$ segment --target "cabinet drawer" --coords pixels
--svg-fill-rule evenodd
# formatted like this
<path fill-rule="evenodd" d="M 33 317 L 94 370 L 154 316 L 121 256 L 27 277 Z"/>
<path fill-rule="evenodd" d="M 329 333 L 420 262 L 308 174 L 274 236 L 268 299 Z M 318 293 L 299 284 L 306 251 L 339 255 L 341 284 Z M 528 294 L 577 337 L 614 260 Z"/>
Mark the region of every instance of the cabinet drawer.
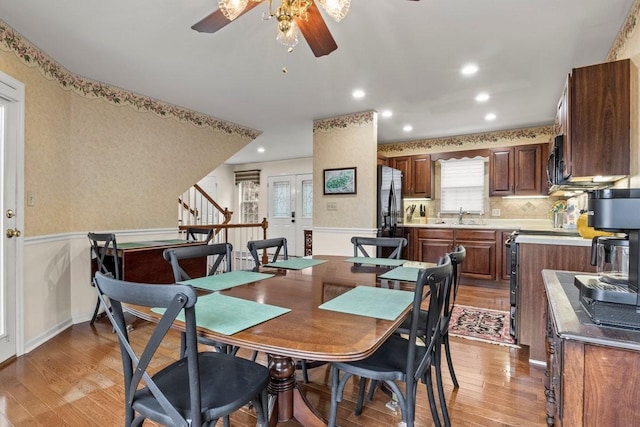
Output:
<path fill-rule="evenodd" d="M 454 230 L 450 229 L 433 229 L 421 228 L 417 230 L 417 235 L 418 239 L 442 239 L 453 240 L 454 236 Z"/>
<path fill-rule="evenodd" d="M 495 240 L 496 236 L 495 230 L 487 230 L 465 229 L 457 229 L 456 232 L 456 241 L 463 240 L 474 240 L 472 241 L 481 240 Z"/>

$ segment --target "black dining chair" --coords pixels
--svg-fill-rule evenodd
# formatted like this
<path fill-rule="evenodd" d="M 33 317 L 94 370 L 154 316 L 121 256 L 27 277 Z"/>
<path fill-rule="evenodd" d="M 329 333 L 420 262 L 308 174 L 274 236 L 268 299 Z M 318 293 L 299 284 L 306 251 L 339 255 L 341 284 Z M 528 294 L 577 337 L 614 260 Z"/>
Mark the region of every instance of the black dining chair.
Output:
<path fill-rule="evenodd" d="M 208 244 L 213 237 L 214 231 L 213 229 L 200 228 L 194 227 L 190 227 L 186 229 L 186 239 L 189 241 L 201 241 Z"/>
<path fill-rule="evenodd" d="M 219 418 L 225 418 L 225 425 L 229 425 L 227 416 L 250 402 L 254 405 L 259 426 L 266 427 L 268 423 L 268 402 L 267 387 L 269 380 L 269 373 L 267 368 L 252 361 L 217 352 L 197 352 L 196 316 L 195 307 L 197 295 L 193 287 L 184 285 L 146 284 L 121 281 L 97 272 L 94 282 L 101 303 L 107 308 L 107 298 L 111 303 L 111 311 L 107 313 L 119 338 L 124 374 L 125 415 L 125 426 L 140 426 L 147 419 L 169 426 L 214 426 Z M 123 303 L 165 310 L 141 352 L 138 343 L 131 345 L 124 319 Z M 155 356 L 163 340 L 180 314 L 183 314 L 187 346 L 183 358 L 165 365 L 166 356 Z M 136 337 L 137 342 L 143 337 Z"/>
<path fill-rule="evenodd" d="M 338 404 L 342 399 L 343 391 L 347 381 L 354 375 L 360 378 L 358 398 L 354 414 L 361 415 L 365 391 L 366 379 L 383 383 L 395 394 L 402 413 L 402 421 L 409 427 L 414 426 L 417 384 L 420 380 L 425 384 L 433 420 L 436 426 L 441 426 L 435 400 L 431 376 L 431 368 L 438 360 L 438 353 L 440 345 L 440 328 L 444 315 L 445 296 L 449 293 L 453 272 L 450 258 L 446 254 L 439 262 L 437 266 L 420 271 L 416 283 L 411 315 L 411 327 L 407 338 L 393 333 L 371 356 L 358 361 L 332 362 L 331 403 L 328 426 L 335 426 Z M 420 319 L 420 306 L 428 295 L 428 315 L 426 319 Z M 424 343 L 417 341 L 419 328 L 430 331 Z M 396 382 L 404 382 L 404 393 Z"/>
<path fill-rule="evenodd" d="M 254 267 L 257 269 L 262 264 L 260 251 L 267 251 L 272 248 L 273 254 L 270 262 L 276 262 L 282 252 L 282 260 L 288 260 L 287 240 L 283 237 L 278 238 L 274 238 L 259 240 L 248 241 L 247 248 L 254 261 Z"/>
<path fill-rule="evenodd" d="M 91 247 L 91 255 L 92 261 L 95 260 L 96 267 L 96 271 L 106 275 L 110 275 L 115 278 L 120 280 L 121 274 L 120 264 L 117 254 L 117 245 L 115 233 L 97 233 L 89 232 L 88 237 Z M 90 326 L 94 324 L 97 318 L 101 303 L 97 299 L 93 315 L 90 322 Z M 93 279 L 91 283 L 93 287 Z"/>
<path fill-rule="evenodd" d="M 163 258 L 170 263 L 174 274 L 174 279 L 176 283 L 194 278 L 189 275 L 180 264 L 181 261 L 196 259 L 205 257 L 212 260 L 207 276 L 215 273 L 222 264 L 224 272 L 231 271 L 231 259 L 232 245 L 228 243 L 215 244 L 178 247 L 163 250 Z M 214 347 L 217 351 L 227 353 L 236 354 L 239 349 L 204 337 L 198 337 L 198 342 Z M 185 337 L 183 333 L 181 343 L 181 354 L 183 354 L 186 346 Z M 203 269 L 203 274 L 197 277 L 205 276 Z"/>
<path fill-rule="evenodd" d="M 260 251 L 271 249 L 275 249 L 271 257 L 269 262 L 276 262 L 281 252 L 282 252 L 282 260 L 288 260 L 288 256 L 287 241 L 284 237 L 261 240 L 248 241 L 247 247 L 254 261 L 254 269 L 257 270 L 262 264 Z M 302 372 L 304 384 L 309 382 L 308 373 L 308 369 L 318 367 L 326 364 L 326 362 L 301 359 L 297 362 L 296 368 Z M 255 358 L 255 354 L 251 357 Z"/>
<path fill-rule="evenodd" d="M 460 387 L 454 369 L 451 354 L 449 339 L 449 327 L 457 293 L 460 283 L 461 265 L 466 256 L 466 250 L 463 245 L 457 245 L 453 252 L 448 253 L 451 260 L 452 270 L 452 282 L 448 293 L 445 297 L 444 316 L 440 326 L 440 343 L 444 348 L 449 371 L 455 388 Z M 444 395 L 440 360 L 438 360 L 434 365 L 436 376 L 436 382 L 439 394 Z M 408 335 L 411 327 L 411 317 L 409 317 L 396 329 L 395 333 L 401 335 Z M 449 423 L 449 414 L 443 399 L 441 399 L 441 409 L 447 426 Z M 419 327 L 417 333 L 418 338 L 426 343 L 427 337 L 427 329 Z M 420 309 L 420 319 L 419 325 L 424 325 L 428 316 L 428 310 Z M 371 386 L 367 400 L 372 400 L 375 387 Z M 439 359 L 442 351 L 438 351 L 438 359 Z"/>
<path fill-rule="evenodd" d="M 170 263 L 174 274 L 174 278 L 176 282 L 193 279 L 180 265 L 180 261 L 183 260 L 207 257 L 208 261 L 207 267 L 208 271 L 207 275 L 212 275 L 222 266 L 221 272 L 227 272 L 232 270 L 231 259 L 233 247 L 230 243 L 219 243 L 215 244 L 177 247 L 163 250 L 163 258 Z"/>
<path fill-rule="evenodd" d="M 391 252 L 385 258 L 400 259 L 402 254 L 402 250 L 407 244 L 407 239 L 400 237 L 361 237 L 355 236 L 351 238 L 354 251 L 354 257 L 362 256 L 365 257 L 371 257 L 364 246 L 374 246 L 377 251 L 383 251 L 386 249 Z"/>

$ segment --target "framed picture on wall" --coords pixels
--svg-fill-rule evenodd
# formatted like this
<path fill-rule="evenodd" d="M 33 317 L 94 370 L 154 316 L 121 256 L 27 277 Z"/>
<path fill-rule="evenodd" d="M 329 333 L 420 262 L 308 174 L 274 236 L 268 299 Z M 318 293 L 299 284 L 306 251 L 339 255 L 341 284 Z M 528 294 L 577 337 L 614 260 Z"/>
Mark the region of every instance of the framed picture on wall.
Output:
<path fill-rule="evenodd" d="M 356 167 L 349 167 L 351 168 L 346 168 L 324 169 L 323 174 L 324 178 L 323 193 L 324 195 L 343 194 L 356 194 L 357 187 L 356 182 Z"/>

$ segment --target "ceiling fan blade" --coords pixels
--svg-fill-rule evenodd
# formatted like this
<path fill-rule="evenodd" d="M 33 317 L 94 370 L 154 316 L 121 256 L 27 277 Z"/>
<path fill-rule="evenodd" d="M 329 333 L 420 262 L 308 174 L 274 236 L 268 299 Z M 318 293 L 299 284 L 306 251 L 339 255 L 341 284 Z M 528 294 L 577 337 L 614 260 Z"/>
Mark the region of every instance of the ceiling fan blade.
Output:
<path fill-rule="evenodd" d="M 221 29 L 231 22 L 231 21 L 226 18 L 219 9 L 218 9 L 195 24 L 191 28 L 199 32 L 209 33 L 213 33 Z M 261 3 L 262 2 L 258 2 L 250 1 L 245 9 L 236 19 L 245 14 Z"/>
<path fill-rule="evenodd" d="M 320 12 L 315 3 L 312 3 L 308 10 L 307 21 L 299 18 L 295 18 L 298 27 L 316 57 L 327 55 L 337 49 L 337 45 L 330 32 Z"/>

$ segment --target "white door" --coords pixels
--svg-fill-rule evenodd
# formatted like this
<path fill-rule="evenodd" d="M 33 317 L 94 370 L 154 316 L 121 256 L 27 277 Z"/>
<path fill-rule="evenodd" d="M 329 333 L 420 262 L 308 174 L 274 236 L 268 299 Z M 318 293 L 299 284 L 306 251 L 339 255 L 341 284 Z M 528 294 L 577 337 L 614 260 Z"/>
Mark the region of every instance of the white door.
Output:
<path fill-rule="evenodd" d="M 22 346 L 20 330 L 22 326 L 17 320 L 22 307 L 18 291 L 22 286 L 22 254 L 23 242 L 20 236 L 24 221 L 22 213 L 23 201 L 23 163 L 24 153 L 23 149 L 24 127 L 24 85 L 0 71 L 0 152 L 3 157 L 0 163 L 3 167 L 0 204 L 3 243 L 0 247 L 0 260 L 2 273 L 0 277 L 0 363 L 17 354 Z"/>
<path fill-rule="evenodd" d="M 292 175 L 274 176 L 268 178 L 269 210 L 267 237 L 283 237 L 287 239 L 289 256 L 304 256 L 304 230 L 312 227 L 312 203 L 313 199 L 312 174 L 303 174 L 301 175 Z"/>

